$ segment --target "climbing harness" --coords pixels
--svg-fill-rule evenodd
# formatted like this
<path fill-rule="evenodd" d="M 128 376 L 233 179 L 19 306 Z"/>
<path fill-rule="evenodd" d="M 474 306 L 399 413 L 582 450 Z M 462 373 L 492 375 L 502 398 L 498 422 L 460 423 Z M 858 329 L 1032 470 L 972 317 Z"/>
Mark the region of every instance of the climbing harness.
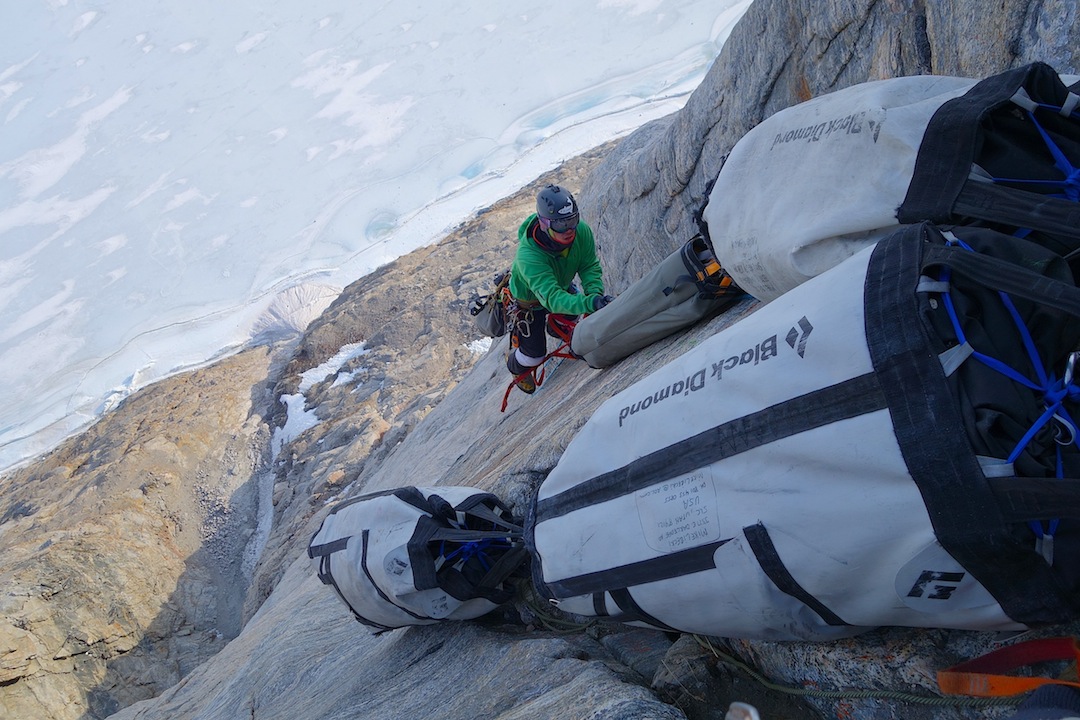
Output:
<path fill-rule="evenodd" d="M 568 316 L 548 312 L 546 320 L 547 332 L 561 342 L 555 350 L 546 354 L 541 363 L 514 377 L 507 387 L 501 405 L 500 412 L 506 412 L 510 394 L 516 385 L 526 379 L 531 379 L 537 389 L 541 386 L 546 376 L 548 361 L 555 358 L 562 359 L 581 359 L 570 350 L 571 340 L 577 321 Z M 528 321 L 531 317 L 533 308 L 521 309 L 515 301 L 511 301 L 511 309 L 508 315 L 519 327 L 518 332 L 527 338 L 530 331 Z"/>

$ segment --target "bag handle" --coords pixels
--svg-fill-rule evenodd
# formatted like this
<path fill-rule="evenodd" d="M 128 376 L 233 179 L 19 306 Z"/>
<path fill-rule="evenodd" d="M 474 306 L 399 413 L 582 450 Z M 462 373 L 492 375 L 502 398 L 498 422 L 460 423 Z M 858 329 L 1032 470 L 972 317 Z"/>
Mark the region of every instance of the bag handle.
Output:
<path fill-rule="evenodd" d="M 1080 647 L 1074 637 L 1059 637 L 1026 641 L 992 651 L 974 659 L 960 663 L 937 673 L 938 685 L 943 694 L 982 697 L 999 697 L 1017 695 L 1047 684 L 1060 684 L 1080 689 L 1080 682 L 1043 677 L 1021 677 L 1003 674 L 1013 670 L 1045 661 L 1062 660 L 1080 662 Z"/>
<path fill-rule="evenodd" d="M 997 477 L 993 477 L 986 480 L 997 501 L 1005 522 L 1021 522 L 1038 521 L 1053 518 L 1080 518 L 1080 479 L 1068 478 Z"/>
<path fill-rule="evenodd" d="M 1017 189 L 1008 189 L 988 182 L 968 180 L 962 187 L 952 208 L 954 217 L 972 217 L 1012 227 L 1021 227 L 1080 240 L 1080 206 L 1075 202 L 1046 195 Z"/>
<path fill-rule="evenodd" d="M 1080 316 L 1080 288 L 1062 281 L 1047 277 L 1012 263 L 958 247 L 928 244 L 924 246 L 922 269 L 938 265 L 947 265 L 956 273 L 987 287 L 1029 300 L 1036 303 L 1062 311 L 1076 317 Z"/>

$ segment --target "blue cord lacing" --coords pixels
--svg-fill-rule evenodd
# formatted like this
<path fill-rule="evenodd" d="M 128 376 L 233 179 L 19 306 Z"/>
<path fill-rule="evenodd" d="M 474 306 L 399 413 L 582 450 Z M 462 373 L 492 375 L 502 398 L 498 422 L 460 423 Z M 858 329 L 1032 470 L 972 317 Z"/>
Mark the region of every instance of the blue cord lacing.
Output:
<path fill-rule="evenodd" d="M 484 540 L 472 541 L 461 544 L 459 547 L 448 554 L 444 554 L 444 548 L 439 553 L 444 555 L 445 560 L 449 563 L 457 557 L 461 558 L 464 563 L 474 558 L 478 559 L 485 571 L 490 569 L 490 562 L 486 552 L 493 542 L 490 538 Z"/>
<path fill-rule="evenodd" d="M 1056 168 L 1062 173 L 1064 179 L 1057 180 L 1045 179 L 992 178 L 993 182 L 998 183 L 1040 185 L 1059 189 L 1059 191 L 1048 196 L 1061 198 L 1076 202 L 1080 201 L 1080 168 L 1074 167 L 1069 160 L 1038 121 L 1034 113 L 1029 110 L 1025 111 L 1039 133 L 1052 157 Z M 1049 109 L 1058 112 L 1060 108 L 1045 104 L 1037 104 L 1039 108 Z M 1075 111 L 1068 116 L 1073 119 L 1080 117 Z"/>
<path fill-rule="evenodd" d="M 1060 424 L 1055 432 L 1056 448 L 1056 477 L 1064 477 L 1061 449 L 1063 445 L 1079 445 L 1076 425 L 1064 405 L 1064 401 L 1080 401 L 1080 387 L 1073 382 L 1073 367 L 1077 354 L 1072 354 L 1064 377 L 1060 379 L 1046 371 L 1030 333 L 1010 297 L 1005 292 L 998 292 L 999 296 L 1007 309 L 1017 329 L 1037 379 L 1033 380 L 1004 362 L 973 349 L 972 357 L 1012 380 L 1042 395 L 1046 409 L 1021 438 L 1007 458 L 1007 462 L 1014 463 L 1036 434 L 1052 420 Z M 1036 545 L 1048 562 L 1052 562 L 1052 542 L 1060 519 L 1052 519 L 1045 530 L 1041 522 L 1031 521 L 1029 525 L 1037 539 Z M 962 345 L 968 341 L 959 321 L 950 292 L 945 292 L 942 297 L 958 342 Z M 943 267 L 938 280 L 951 282 L 951 268 Z M 959 240 L 951 240 L 947 243 L 974 252 L 970 246 Z"/>
<path fill-rule="evenodd" d="M 457 544 L 460 546 L 447 553 L 447 541 L 440 541 L 439 555 L 443 557 L 446 564 L 452 566 L 459 560 L 464 564 L 475 558 L 479 561 L 485 571 L 490 570 L 492 562 L 488 552 L 498 550 L 506 550 L 513 547 L 511 542 L 504 538 L 486 538 Z"/>

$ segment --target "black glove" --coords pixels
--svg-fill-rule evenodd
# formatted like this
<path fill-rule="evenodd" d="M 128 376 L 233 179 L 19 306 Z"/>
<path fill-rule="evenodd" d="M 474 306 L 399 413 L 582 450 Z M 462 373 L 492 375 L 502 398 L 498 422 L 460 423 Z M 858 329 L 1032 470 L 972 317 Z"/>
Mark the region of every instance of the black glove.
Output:
<path fill-rule="evenodd" d="M 600 295 L 598 296 L 594 296 L 593 301 L 593 310 L 594 312 L 599 310 L 612 302 L 615 298 L 609 295 Z"/>

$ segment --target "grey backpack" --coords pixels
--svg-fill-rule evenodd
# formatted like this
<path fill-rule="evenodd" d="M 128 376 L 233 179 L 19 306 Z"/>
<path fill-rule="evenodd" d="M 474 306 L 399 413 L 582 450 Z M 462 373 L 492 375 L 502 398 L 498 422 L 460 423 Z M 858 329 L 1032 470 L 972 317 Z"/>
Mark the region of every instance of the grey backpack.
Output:
<path fill-rule="evenodd" d="M 744 295 L 718 263 L 701 235 L 696 235 L 649 273 L 637 281 L 607 306 L 580 321 L 574 331 L 571 344 L 572 350 L 595 369 L 610 366 L 640 349 L 722 310 Z"/>

